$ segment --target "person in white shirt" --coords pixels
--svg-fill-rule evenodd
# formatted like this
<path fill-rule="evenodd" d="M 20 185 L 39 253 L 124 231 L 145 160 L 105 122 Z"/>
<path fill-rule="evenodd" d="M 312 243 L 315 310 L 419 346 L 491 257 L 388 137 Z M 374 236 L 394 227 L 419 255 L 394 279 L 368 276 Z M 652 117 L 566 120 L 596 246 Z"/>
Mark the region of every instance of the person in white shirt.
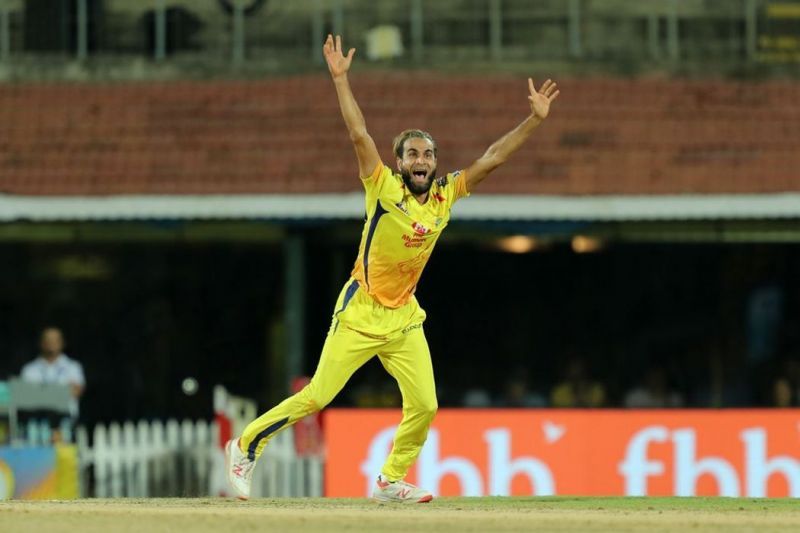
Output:
<path fill-rule="evenodd" d="M 647 372 L 643 384 L 634 388 L 627 393 L 624 402 L 625 407 L 630 408 L 646 408 L 650 409 L 673 408 L 683 407 L 683 398 L 680 393 L 670 387 L 668 376 L 666 370 L 660 366 L 653 366 Z"/>
<path fill-rule="evenodd" d="M 21 373 L 21 379 L 32 383 L 69 385 L 73 398 L 70 404 L 70 411 L 75 418 L 78 414 L 78 401 L 85 388 L 85 379 L 82 366 L 78 361 L 70 358 L 63 353 L 64 343 L 63 335 L 60 329 L 53 327 L 48 327 L 42 331 L 40 342 L 41 355 L 24 366 Z"/>

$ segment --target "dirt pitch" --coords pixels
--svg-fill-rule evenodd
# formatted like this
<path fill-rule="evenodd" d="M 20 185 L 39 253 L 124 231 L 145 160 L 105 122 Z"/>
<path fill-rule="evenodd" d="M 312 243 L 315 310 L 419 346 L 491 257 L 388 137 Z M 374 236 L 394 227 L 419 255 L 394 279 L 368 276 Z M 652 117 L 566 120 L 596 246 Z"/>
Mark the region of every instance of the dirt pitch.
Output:
<path fill-rule="evenodd" d="M 429 504 L 407 505 L 378 504 L 365 499 L 263 499 L 244 502 L 227 499 L 126 499 L 109 500 L 93 499 L 64 502 L 0 501 L 0 531 L 4 533 L 53 532 L 105 533 L 116 532 L 174 532 L 187 533 L 264 531 L 285 532 L 451 532 L 538 531 L 623 532 L 640 531 L 745 532 L 800 531 L 800 500 L 727 499 L 717 498 L 440 498 Z"/>

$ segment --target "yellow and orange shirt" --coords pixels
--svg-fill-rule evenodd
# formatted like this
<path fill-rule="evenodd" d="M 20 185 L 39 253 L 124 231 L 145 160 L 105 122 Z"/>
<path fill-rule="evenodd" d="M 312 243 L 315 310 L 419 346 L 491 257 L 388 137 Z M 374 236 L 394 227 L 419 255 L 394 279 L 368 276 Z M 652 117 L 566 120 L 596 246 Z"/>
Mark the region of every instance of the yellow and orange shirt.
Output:
<path fill-rule="evenodd" d="M 469 195 L 466 189 L 464 171 L 449 173 L 444 180 L 436 179 L 432 185 L 426 202 L 422 204 L 408 191 L 401 177 L 384 164 L 379 164 L 371 175 L 362 179 L 366 192 L 366 221 L 362 234 L 358 257 L 351 275 L 367 293 L 385 307 L 398 308 L 408 303 L 414 293 L 422 272 L 441 233 L 449 222 L 451 208 L 456 200 Z"/>

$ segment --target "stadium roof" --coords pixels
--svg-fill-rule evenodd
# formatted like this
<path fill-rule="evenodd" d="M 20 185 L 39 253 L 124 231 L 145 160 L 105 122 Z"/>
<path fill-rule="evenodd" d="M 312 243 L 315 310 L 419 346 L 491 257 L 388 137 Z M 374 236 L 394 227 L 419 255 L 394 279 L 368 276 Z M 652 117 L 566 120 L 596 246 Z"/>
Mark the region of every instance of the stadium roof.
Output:
<path fill-rule="evenodd" d="M 364 217 L 364 197 L 362 193 L 277 195 L 162 195 L 158 196 L 124 195 L 99 197 L 75 196 L 59 197 L 0 195 L 0 221 L 142 220 L 147 219 L 262 219 L 285 220 L 312 219 L 358 219 Z M 578 197 L 556 196 L 475 195 L 458 203 L 453 210 L 453 220 L 529 220 L 552 221 L 570 220 L 585 221 L 745 219 L 778 218 L 800 218 L 800 193 L 754 195 L 650 196 L 590 196 Z"/>

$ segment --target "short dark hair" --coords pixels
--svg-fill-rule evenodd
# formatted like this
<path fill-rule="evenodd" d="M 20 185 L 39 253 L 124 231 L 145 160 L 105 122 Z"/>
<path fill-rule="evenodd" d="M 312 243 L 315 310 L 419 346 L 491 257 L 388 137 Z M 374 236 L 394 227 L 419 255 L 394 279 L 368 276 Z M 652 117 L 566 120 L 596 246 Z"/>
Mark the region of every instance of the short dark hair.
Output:
<path fill-rule="evenodd" d="M 57 326 L 51 325 L 47 325 L 49 326 L 42 327 L 40 332 L 40 336 L 42 336 L 49 331 L 56 331 L 61 335 L 63 336 L 63 332 L 61 328 Z"/>
<path fill-rule="evenodd" d="M 405 141 L 410 138 L 421 138 L 429 140 L 433 146 L 434 156 L 437 156 L 437 152 L 438 148 L 436 142 L 433 138 L 430 133 L 417 129 L 406 129 L 394 138 L 393 145 L 393 151 L 398 158 L 402 158 Z"/>

